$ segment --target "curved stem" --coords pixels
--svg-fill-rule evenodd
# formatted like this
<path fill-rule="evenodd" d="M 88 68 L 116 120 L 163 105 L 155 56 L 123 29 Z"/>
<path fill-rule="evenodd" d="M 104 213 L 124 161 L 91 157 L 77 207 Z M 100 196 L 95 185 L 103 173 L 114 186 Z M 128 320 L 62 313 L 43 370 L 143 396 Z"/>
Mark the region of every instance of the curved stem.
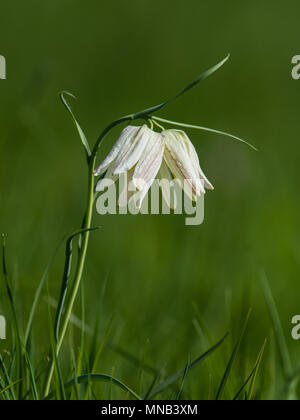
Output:
<path fill-rule="evenodd" d="M 94 147 L 91 154 L 90 158 L 90 162 L 94 161 L 94 165 L 95 163 L 95 162 L 97 154 L 100 144 L 104 138 L 108 133 L 111 129 L 120 124 L 124 122 L 136 119 L 134 114 L 129 115 L 125 116 L 124 116 L 108 125 L 103 131 L 98 138 Z"/>
<path fill-rule="evenodd" d="M 56 346 L 55 350 L 57 355 L 58 355 L 62 345 L 67 329 L 75 301 L 79 288 L 83 272 L 89 241 L 90 231 L 85 231 L 82 235 L 82 244 L 79 256 L 79 259 L 72 288 L 70 292 L 70 299 L 67 307 L 65 316 Z M 95 160 L 93 160 L 89 166 L 88 195 L 87 210 L 84 229 L 91 229 L 93 207 L 94 195 L 94 172 Z M 44 395 L 47 396 L 50 390 L 51 383 L 54 371 L 54 367 L 55 365 L 54 360 L 52 360 L 46 384 Z"/>
<path fill-rule="evenodd" d="M 79 253 L 77 266 L 72 288 L 70 292 L 70 296 L 61 330 L 55 348 L 56 355 L 57 357 L 63 343 L 76 298 L 79 288 L 84 268 L 88 246 L 90 233 L 89 229 L 91 228 L 95 194 L 94 189 L 95 184 L 94 179 L 94 172 L 97 154 L 100 144 L 108 132 L 117 125 L 127 121 L 136 119 L 134 115 L 128 115 L 113 122 L 104 129 L 97 140 L 90 157 L 89 156 L 88 177 L 88 193 L 86 215 L 84 223 L 82 227 L 84 231 L 82 235 L 82 242 Z M 55 361 L 53 357 L 51 363 L 45 387 L 44 396 L 45 398 L 49 393 L 55 365 Z"/>

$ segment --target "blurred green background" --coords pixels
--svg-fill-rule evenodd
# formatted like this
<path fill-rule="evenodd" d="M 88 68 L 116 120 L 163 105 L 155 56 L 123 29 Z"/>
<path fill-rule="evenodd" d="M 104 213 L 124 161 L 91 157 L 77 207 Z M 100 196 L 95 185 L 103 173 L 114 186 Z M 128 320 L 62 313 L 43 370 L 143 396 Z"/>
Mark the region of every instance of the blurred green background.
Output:
<path fill-rule="evenodd" d="M 86 165 L 83 151 L 71 120 L 58 100 L 57 93 L 65 88 L 78 97 L 72 106 L 91 144 L 109 122 L 121 116 L 153 105 L 169 97 L 200 73 L 231 53 L 231 59 L 220 71 L 159 113 L 162 117 L 206 126 L 231 132 L 255 144 L 260 149 L 257 153 L 240 144 L 214 134 L 188 131 L 199 154 L 203 169 L 216 188 L 205 196 L 205 223 L 198 227 L 185 227 L 184 216 L 100 216 L 95 213 L 94 224 L 102 227 L 91 239 L 84 279 L 87 324 L 92 326 L 100 309 L 102 331 L 114 313 L 114 320 L 108 341 L 158 369 L 165 364 L 168 372 L 184 366 L 189 356 L 196 357 L 209 346 L 199 329 L 193 302 L 197 305 L 215 340 L 230 331 L 228 343 L 219 352 L 220 369 L 212 379 L 217 383 L 228 358 L 231 340 L 235 341 L 249 307 L 253 310 L 240 364 L 232 381 L 235 388 L 239 383 L 242 370 L 249 371 L 265 338 L 272 336 L 272 326 L 260 284 L 262 272 L 267 274 L 279 311 L 289 348 L 296 367 L 300 344 L 291 338 L 291 318 L 300 312 L 299 258 L 299 129 L 300 83 L 291 79 L 291 57 L 299 53 L 299 0 L 271 1 L 171 0 L 95 0 L 1 1 L 0 34 L 0 53 L 7 59 L 7 80 L 0 80 L 0 230 L 7 235 L 9 271 L 15 283 L 20 317 L 26 322 L 34 293 L 49 259 L 62 236 L 79 228 L 85 204 L 86 184 Z M 137 389 L 139 381 L 148 381 L 147 373 L 140 379 L 139 368 L 111 347 L 106 346 L 98 370 L 116 375 Z M 259 388 L 263 396 L 270 397 L 271 387 L 281 387 L 280 360 L 268 345 Z M 47 302 L 39 307 L 35 333 L 37 360 L 46 357 L 49 346 Z M 209 368 L 204 366 L 191 373 L 186 386 L 189 398 L 204 398 L 208 392 Z M 49 295 L 58 300 L 64 257 L 62 248 L 49 275 Z M 119 132 L 120 126 L 108 136 L 100 152 L 99 160 L 108 151 Z M 80 318 L 80 304 L 75 313 Z M 269 373 L 276 369 L 276 378 Z"/>

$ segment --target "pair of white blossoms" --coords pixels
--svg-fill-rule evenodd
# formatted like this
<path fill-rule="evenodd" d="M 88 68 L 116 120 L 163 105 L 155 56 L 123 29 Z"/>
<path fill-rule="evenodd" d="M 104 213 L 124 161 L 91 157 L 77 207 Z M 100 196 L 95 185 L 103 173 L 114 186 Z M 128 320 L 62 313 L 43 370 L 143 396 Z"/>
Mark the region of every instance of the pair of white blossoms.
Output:
<path fill-rule="evenodd" d="M 105 175 L 97 184 L 96 191 L 103 191 L 109 182 L 114 183 L 123 174 L 127 175 L 126 199 L 119 198 L 119 206 L 126 205 L 132 196 L 134 196 L 136 206 L 140 208 L 147 193 L 155 179 L 161 180 L 162 195 L 170 208 L 176 208 L 176 198 L 169 187 L 175 179 L 191 200 L 196 201 L 205 192 L 205 188 L 213 190 L 213 186 L 208 180 L 201 169 L 197 153 L 192 143 L 184 131 L 174 129 L 164 130 L 160 133 L 154 131 L 145 124 L 139 127 L 130 125 L 125 128 L 107 156 L 95 171 L 95 176 Z"/>

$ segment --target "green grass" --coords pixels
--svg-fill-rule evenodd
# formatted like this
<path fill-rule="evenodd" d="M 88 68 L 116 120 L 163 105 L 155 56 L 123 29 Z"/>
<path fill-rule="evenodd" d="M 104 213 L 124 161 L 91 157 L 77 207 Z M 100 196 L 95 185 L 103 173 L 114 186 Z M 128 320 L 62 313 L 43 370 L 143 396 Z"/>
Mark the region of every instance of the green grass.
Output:
<path fill-rule="evenodd" d="M 70 272 L 72 241 L 83 232 L 79 231 L 66 240 L 66 258 L 62 281 L 60 301 L 52 303 L 56 307 L 56 323 L 53 322 L 49 294 L 48 299 L 49 323 L 44 327 L 49 329 L 49 351 L 41 355 L 38 346 L 38 341 L 35 337 L 35 325 L 41 326 L 38 316 L 35 312 L 41 303 L 42 290 L 51 266 L 47 266 L 36 294 L 33 298 L 32 308 L 27 321 L 20 322 L 17 315 L 19 303 L 16 298 L 17 292 L 9 276 L 5 238 L 2 245 L 2 275 L 5 283 L 6 293 L 5 301 L 10 310 L 9 323 L 12 327 L 9 336 L 9 347 L 5 347 L 4 356 L 0 356 L 0 400 L 25 400 L 56 399 L 60 400 L 93 399 L 175 399 L 226 399 L 233 400 L 270 399 L 298 399 L 297 385 L 299 377 L 299 368 L 293 368 L 277 309 L 265 274 L 262 283 L 274 330 L 275 340 L 266 339 L 259 351 L 256 360 L 250 357 L 251 340 L 245 343 L 252 311 L 249 311 L 236 340 L 227 333 L 194 360 L 190 361 L 190 355 L 186 355 L 188 360 L 185 366 L 173 373 L 166 365 L 157 370 L 157 360 L 145 361 L 143 355 L 132 354 L 118 345 L 113 344 L 115 325 L 112 318 L 100 333 L 101 317 L 97 316 L 94 328 L 86 325 L 86 305 L 83 285 L 81 289 L 81 320 L 73 315 L 70 319 L 69 337 L 64 347 L 63 359 L 55 352 L 59 326 L 58 321 L 63 314 L 63 303 L 66 296 Z M 130 364 L 130 379 L 122 378 L 101 371 L 103 352 L 109 354 L 112 360 L 118 359 L 120 363 Z M 195 304 L 195 333 L 199 334 L 200 342 L 207 343 L 214 341 L 213 334 L 200 314 L 199 308 Z M 278 353 L 282 361 L 282 372 L 276 372 L 276 367 L 272 365 L 270 354 Z M 198 383 L 199 376 L 205 384 L 209 378 L 209 390 L 199 387 L 199 393 L 191 390 L 195 379 Z M 51 369 L 51 360 L 54 360 L 54 373 L 49 391 L 44 394 L 46 380 Z M 275 392 L 269 384 L 278 381 L 277 374 L 283 374 L 283 379 Z M 106 298 L 104 289 L 100 303 Z M 263 380 L 268 375 L 268 381 Z"/>
<path fill-rule="evenodd" d="M 2 254 L 2 270 L 6 285 L 8 306 L 10 307 L 12 324 L 11 348 L 6 348 L 4 357 L 0 356 L 0 400 L 25 400 L 56 399 L 60 400 L 126 398 L 139 400 L 146 399 L 199 399 L 229 399 L 234 400 L 267 398 L 274 399 L 285 398 L 296 399 L 296 385 L 299 375 L 292 372 L 292 367 L 275 305 L 265 276 L 263 281 L 266 297 L 271 314 L 276 337 L 276 341 L 267 345 L 265 340 L 256 360 L 246 359 L 247 349 L 242 347 L 252 311 L 249 311 L 236 343 L 228 345 L 229 333 L 193 361 L 188 360 L 186 366 L 171 374 L 165 367 L 157 371 L 153 360 L 151 366 L 142 361 L 140 357 L 129 353 L 125 350 L 111 344 L 112 337 L 108 339 L 113 323 L 109 323 L 106 330 L 101 334 L 97 333 L 99 321 L 95 322 L 95 330 L 88 329 L 84 322 L 85 316 L 84 300 L 82 300 L 82 323 L 77 324 L 80 338 L 78 343 L 71 332 L 64 352 L 74 357 L 64 360 L 64 367 L 55 352 L 55 327 L 50 319 L 50 346 L 48 357 L 38 356 L 39 352 L 33 339 L 35 322 L 35 315 L 31 313 L 25 331 L 30 332 L 25 336 L 16 315 L 18 305 L 11 288 L 7 267 L 5 243 L 3 239 Z M 264 354 L 266 347 L 272 345 L 274 353 L 278 350 L 284 360 L 283 367 L 285 378 L 281 392 L 273 395 L 261 378 L 270 370 Z M 98 371 L 101 367 L 101 354 L 104 348 L 114 358 L 119 358 L 125 363 L 130 362 L 132 371 L 131 378 L 144 376 L 142 381 L 137 381 L 131 386 L 123 379 Z M 199 375 L 199 369 L 204 382 L 211 377 L 211 386 L 208 394 L 191 395 L 189 389 L 194 378 Z M 51 365 L 51 356 L 55 363 L 55 374 L 51 383 L 51 390 L 43 397 L 43 391 L 46 377 Z M 254 366 L 249 375 L 242 374 L 241 365 L 246 366 L 250 363 Z M 210 333 L 200 328 L 200 334 L 211 340 Z M 41 294 L 35 296 L 34 308 L 38 306 Z M 62 293 L 66 284 L 63 279 Z M 189 386 L 184 385 L 189 377 Z M 70 240 L 67 240 L 67 249 L 70 245 Z M 231 352 L 230 358 L 225 355 Z M 213 356 L 215 361 L 210 363 Z M 52 313 L 49 307 L 50 318 Z M 68 262 L 69 253 L 66 258 Z"/>
<path fill-rule="evenodd" d="M 17 290 L 9 275 L 7 259 L 6 238 L 2 236 L 2 275 L 6 292 L 6 303 L 9 310 L 8 320 L 11 326 L 9 344 L 5 351 L 5 357 L 0 357 L 0 399 L 7 400 L 48 400 L 55 399 L 62 400 L 127 398 L 139 400 L 160 399 L 216 399 L 246 400 L 267 398 L 272 399 L 286 398 L 297 399 L 297 387 L 299 376 L 299 369 L 293 369 L 292 364 L 280 319 L 266 276 L 263 276 L 262 283 L 267 306 L 270 313 L 275 339 L 272 343 L 272 354 L 278 352 L 281 358 L 283 378 L 282 389 L 268 388 L 260 379 L 261 372 L 269 370 L 269 382 L 274 382 L 275 368 L 264 364 L 264 355 L 267 341 L 266 337 L 255 361 L 251 360 L 249 350 L 244 343 L 252 310 L 248 312 L 235 344 L 234 338 L 230 340 L 228 331 L 219 341 L 214 342 L 214 334 L 203 317 L 197 303 L 193 302 L 195 317 L 193 322 L 200 341 L 209 347 L 200 355 L 191 361 L 188 353 L 186 366 L 170 374 L 165 365 L 158 370 L 156 361 L 144 362 L 144 354 L 136 355 L 119 345 L 114 345 L 114 323 L 112 317 L 105 327 L 104 331 L 100 332 L 102 308 L 104 304 L 106 283 L 104 281 L 98 312 L 95 318 L 94 328 L 86 324 L 86 304 L 84 286 L 81 280 L 87 249 L 87 235 L 99 229 L 91 227 L 91 216 L 88 225 L 86 215 L 81 228 L 62 240 L 49 261 L 34 295 L 28 318 L 21 323 L 18 316 Z M 105 349 L 112 358 L 118 357 L 121 362 L 132 364 L 130 378 L 140 378 L 132 385 L 128 385 L 125 379 L 115 377 L 114 371 L 110 374 L 99 371 L 102 365 L 102 354 Z M 44 327 L 48 329 L 49 350 L 41 357 L 35 337 L 35 325 L 42 327 L 37 313 L 47 285 L 48 322 Z M 65 259 L 59 296 L 57 301 L 50 296 L 48 278 L 59 249 L 65 241 Z M 89 173 L 93 173 L 95 165 L 95 150 L 97 151 L 101 136 L 91 153 L 88 142 L 70 107 L 62 94 L 62 100 L 73 120 L 87 152 Z M 209 379 L 209 392 L 202 394 L 206 387 L 200 388 L 197 394 L 191 388 L 198 365 L 202 366 L 202 375 Z M 91 213 L 94 201 L 93 195 L 94 183 L 88 184 L 90 197 L 85 215 Z M 79 290 L 81 295 L 81 320 L 73 312 L 74 306 Z M 76 260 L 74 264 L 74 242 L 77 242 Z M 60 351 L 65 340 L 63 362 Z M 231 311 L 231 304 L 229 300 L 227 311 Z M 53 321 L 53 305 L 55 310 L 55 316 Z M 229 325 L 232 320 L 228 312 Z M 246 373 L 252 363 L 251 372 Z M 169 338 L 171 346 L 173 337 Z M 189 378 L 189 386 L 185 385 Z M 74 332 L 74 325 L 78 331 Z M 116 124 L 112 123 L 109 128 Z"/>

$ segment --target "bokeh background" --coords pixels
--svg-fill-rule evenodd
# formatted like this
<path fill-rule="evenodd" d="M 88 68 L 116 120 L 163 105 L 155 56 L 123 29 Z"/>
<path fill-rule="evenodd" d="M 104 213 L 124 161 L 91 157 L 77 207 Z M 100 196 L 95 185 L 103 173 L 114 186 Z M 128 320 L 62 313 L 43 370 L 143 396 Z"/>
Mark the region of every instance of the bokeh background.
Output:
<path fill-rule="evenodd" d="M 160 112 L 162 117 L 221 129 L 243 137 L 260 148 L 257 153 L 238 143 L 214 134 L 188 131 L 199 154 L 202 167 L 216 189 L 205 196 L 205 223 L 198 227 L 186 227 L 182 216 L 94 216 L 94 223 L 102 229 L 92 235 L 84 278 L 87 324 L 93 326 L 97 314 L 100 310 L 102 334 L 113 314 L 114 318 L 98 371 L 114 374 L 136 388 L 149 381 L 148 373 L 138 367 L 144 362 L 157 369 L 166 364 L 166 371 L 171 373 L 207 348 L 208 344 L 199 328 L 197 306 L 215 341 L 230 330 L 230 338 L 215 357 L 219 366 L 212 379 L 216 384 L 222 374 L 231 346 L 235 342 L 249 307 L 254 309 L 232 387 L 237 387 L 242 373 L 251 367 L 265 338 L 272 342 L 272 327 L 261 286 L 261 273 L 266 272 L 276 301 L 295 368 L 300 344 L 291 338 L 291 318 L 300 312 L 299 265 L 300 261 L 299 232 L 299 131 L 300 83 L 291 79 L 291 57 L 299 53 L 299 1 L 270 0 L 245 2 L 213 0 L 162 0 L 99 0 L 1 1 L 0 21 L 0 53 L 7 59 L 7 80 L 0 80 L 0 230 L 6 234 L 9 269 L 15 285 L 20 318 L 26 322 L 34 293 L 49 259 L 62 236 L 79 227 L 84 209 L 86 189 L 86 165 L 83 151 L 72 122 L 56 96 L 59 91 L 66 89 L 78 96 L 72 106 L 90 142 L 94 142 L 102 129 L 111 121 L 121 116 L 156 104 L 172 95 L 197 75 L 231 53 L 231 59 L 221 70 Z M 39 306 L 35 330 L 37 361 L 46 356 L 49 346 L 47 294 L 58 299 L 64 255 L 62 248 L 50 272 L 44 303 Z M 266 350 L 259 388 L 263 396 L 272 398 L 272 388 L 281 386 L 280 359 L 270 344 Z M 204 399 L 211 381 L 208 365 L 203 365 L 189 375 L 187 382 L 187 397 Z M 107 138 L 101 149 L 99 159 L 108 151 L 119 132 L 118 127 Z M 139 360 L 134 362 L 128 356 L 120 353 L 121 348 Z M 80 304 L 74 314 L 80 318 Z M 68 349 L 61 357 L 68 359 Z"/>

